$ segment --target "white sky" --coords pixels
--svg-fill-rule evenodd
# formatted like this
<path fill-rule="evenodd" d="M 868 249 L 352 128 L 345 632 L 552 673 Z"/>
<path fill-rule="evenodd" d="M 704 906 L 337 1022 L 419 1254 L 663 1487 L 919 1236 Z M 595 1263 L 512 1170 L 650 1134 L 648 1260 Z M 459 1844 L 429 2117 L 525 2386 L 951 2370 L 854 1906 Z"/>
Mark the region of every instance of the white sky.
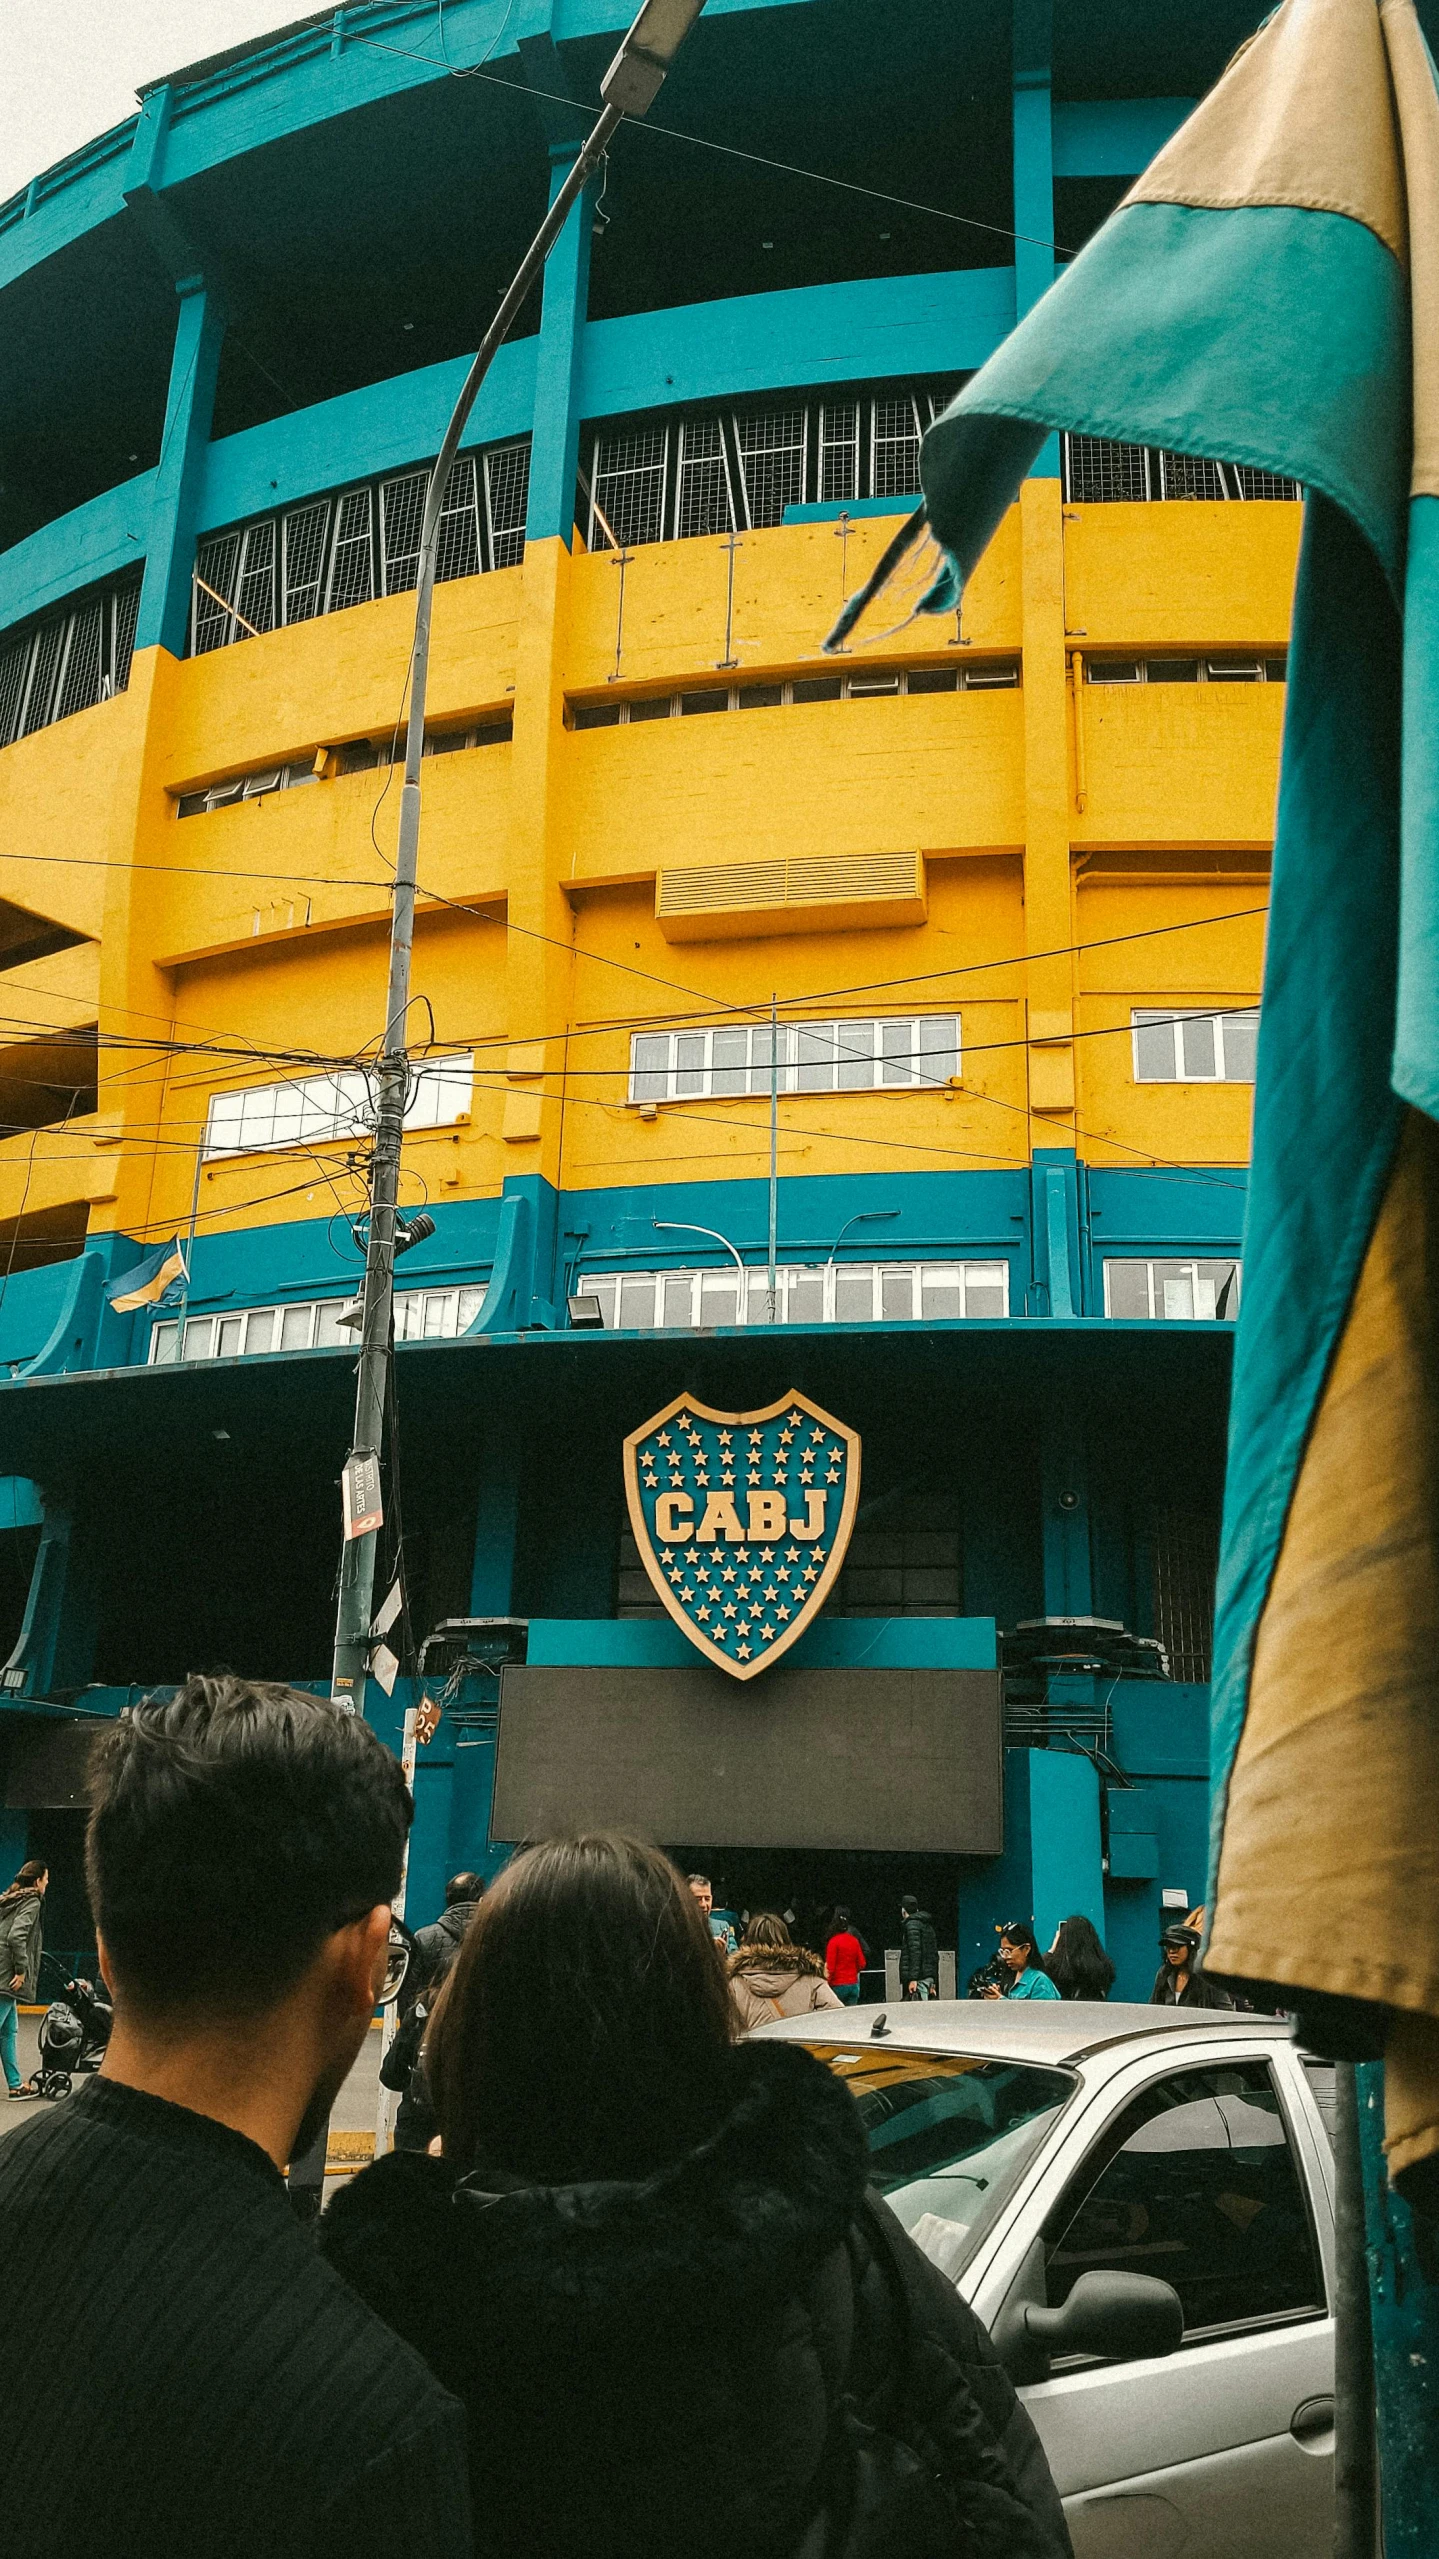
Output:
<path fill-rule="evenodd" d="M 34 175 L 133 112 L 137 85 L 310 13 L 320 0 L 0 0 L 0 202 L 14 194 Z"/>

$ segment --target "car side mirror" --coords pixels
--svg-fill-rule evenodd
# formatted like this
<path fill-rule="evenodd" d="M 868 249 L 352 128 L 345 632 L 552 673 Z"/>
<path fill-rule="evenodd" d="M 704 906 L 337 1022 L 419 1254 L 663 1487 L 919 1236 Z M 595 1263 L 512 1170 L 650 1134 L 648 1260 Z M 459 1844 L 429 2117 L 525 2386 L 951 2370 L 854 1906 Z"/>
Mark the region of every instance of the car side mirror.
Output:
<path fill-rule="evenodd" d="M 1022 2313 L 1025 2340 L 1039 2349 L 1046 2363 L 1058 2356 L 1085 2355 L 1112 2360 L 1154 2359 L 1172 2353 L 1181 2344 L 1185 2315 L 1178 2295 L 1170 2285 L 1153 2277 L 1113 2270 L 1094 2270 L 1079 2277 L 1063 2305 L 1053 2310 L 1026 2303 Z"/>

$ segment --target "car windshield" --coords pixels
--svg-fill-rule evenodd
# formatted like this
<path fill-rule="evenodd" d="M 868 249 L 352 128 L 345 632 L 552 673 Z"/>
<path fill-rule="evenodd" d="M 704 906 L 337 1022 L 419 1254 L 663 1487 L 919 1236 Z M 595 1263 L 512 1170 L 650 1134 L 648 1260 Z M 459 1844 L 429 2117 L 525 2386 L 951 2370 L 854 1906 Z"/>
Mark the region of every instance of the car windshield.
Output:
<path fill-rule="evenodd" d="M 1075 2083 L 1073 2073 L 1019 2062 L 865 2046 L 814 2043 L 809 2048 L 852 2090 L 869 2140 L 873 2181 L 922 2250 L 952 2279 L 956 2279 L 1013 2189 Z"/>

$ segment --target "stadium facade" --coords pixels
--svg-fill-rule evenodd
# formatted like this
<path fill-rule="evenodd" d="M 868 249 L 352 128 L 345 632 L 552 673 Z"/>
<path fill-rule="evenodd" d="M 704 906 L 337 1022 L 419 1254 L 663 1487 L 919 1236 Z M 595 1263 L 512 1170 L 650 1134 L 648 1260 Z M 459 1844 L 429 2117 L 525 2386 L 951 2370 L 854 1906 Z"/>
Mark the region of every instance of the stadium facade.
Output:
<path fill-rule="evenodd" d="M 466 1618 L 425 1657 L 447 1712 L 420 1765 L 413 1906 L 429 1917 L 448 1867 L 490 1862 L 497 1658 L 596 1676 L 543 1698 L 607 1805 L 605 1716 L 642 1672 L 705 1763 L 689 1837 L 734 1899 L 849 1900 L 882 1941 L 906 1877 L 933 1901 L 963 1969 L 1007 1908 L 1091 1909 L 1140 1988 L 1160 1899 L 1202 1892 L 1209 1629 L 1298 491 L 1245 470 L 1074 438 L 1045 450 L 955 617 L 820 645 L 914 498 L 923 427 L 1053 279 L 1263 11 L 1069 0 L 711 0 L 649 129 L 624 131 L 483 392 L 447 493 L 429 704 L 404 1203 L 435 1221 L 400 1267 L 385 1579 L 402 1522 L 410 1640 Z M 339 1319 L 356 1286 L 420 500 L 466 357 L 579 137 L 622 18 L 611 0 L 360 0 L 157 84 L 132 118 L 0 206 L 0 1120 L 0 1439 L 6 1845 L 74 1842 L 77 1720 L 210 1663 L 324 1682 L 355 1339 Z M 624 1510 L 622 1441 L 678 1395 L 748 1413 L 798 1390 L 861 1435 L 864 1488 L 844 1571 L 791 1661 L 854 1779 L 821 1837 L 802 1782 L 763 1838 L 730 1836 L 722 1759 L 703 1740 L 716 1682 L 659 1607 Z M 866 1828 L 867 1767 L 925 1772 L 916 1677 L 1002 1668 L 1005 1826 L 978 1855 L 926 1804 L 901 1836 Z M 788 1695 L 781 1671 L 724 1700 L 726 1749 L 763 1751 Z M 159 1302 L 117 1310 L 118 1285 L 178 1243 L 186 1273 Z M 409 1678 L 370 1710 L 395 1730 Z"/>

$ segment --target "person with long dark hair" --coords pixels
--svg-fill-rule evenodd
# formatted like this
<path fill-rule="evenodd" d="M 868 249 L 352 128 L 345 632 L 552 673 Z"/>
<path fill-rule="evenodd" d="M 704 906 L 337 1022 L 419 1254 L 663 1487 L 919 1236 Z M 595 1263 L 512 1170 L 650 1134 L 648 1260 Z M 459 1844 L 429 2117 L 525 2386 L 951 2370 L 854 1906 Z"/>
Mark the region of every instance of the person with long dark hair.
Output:
<path fill-rule="evenodd" d="M 1117 1973 L 1091 1920 L 1078 1912 L 1061 1921 L 1044 1962 L 1061 1999 L 1091 2002 L 1107 2000 Z"/>
<path fill-rule="evenodd" d="M 1052 2000 L 1060 1997 L 1059 1989 L 1051 1979 L 1031 1920 L 1014 1920 L 999 1924 L 998 1983 L 985 1993 L 989 1999 Z"/>
<path fill-rule="evenodd" d="M 660 1852 L 616 1833 L 549 1840 L 520 1854 L 486 1893 L 434 2013 L 425 2052 L 442 2134 L 442 2157 L 394 2152 L 361 2173 L 323 2216 L 328 2259 L 467 2405 L 478 2559 L 663 2559 L 701 2548 L 713 2559 L 788 2559 L 798 2551 L 908 2559 L 1064 2559 L 1069 2536 L 1036 2436 L 973 2313 L 867 2187 L 867 2145 L 853 2098 L 812 2054 L 778 2037 L 738 2044 L 730 1991 L 694 1893 Z"/>

